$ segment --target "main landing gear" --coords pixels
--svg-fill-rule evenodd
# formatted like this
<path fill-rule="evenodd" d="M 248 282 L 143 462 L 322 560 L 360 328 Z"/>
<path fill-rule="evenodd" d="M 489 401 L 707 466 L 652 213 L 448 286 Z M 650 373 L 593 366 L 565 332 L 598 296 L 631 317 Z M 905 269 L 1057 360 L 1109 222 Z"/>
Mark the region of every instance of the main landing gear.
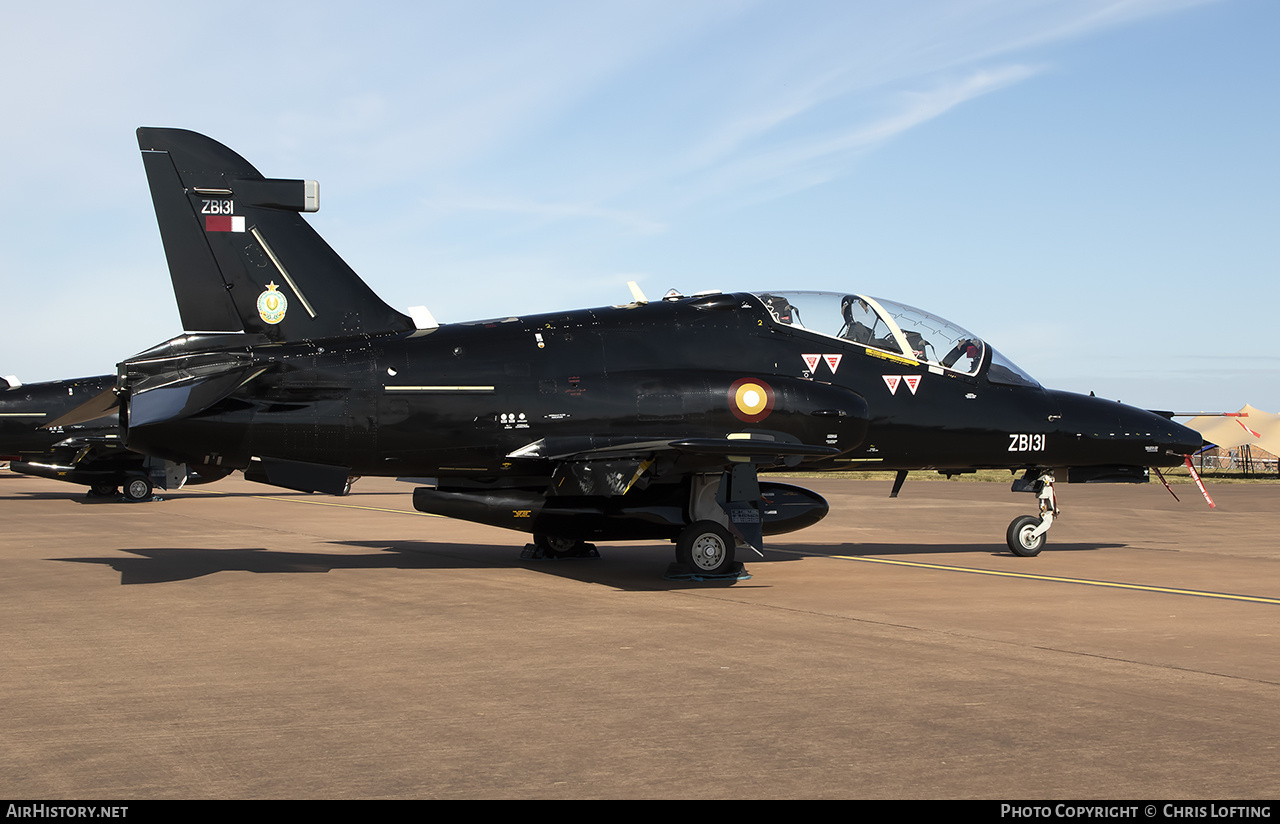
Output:
<path fill-rule="evenodd" d="M 755 464 L 739 463 L 720 474 L 710 473 L 692 479 L 688 514 L 690 523 L 683 527 L 675 539 L 677 560 L 668 569 L 667 578 L 734 578 L 749 577 L 736 557 L 739 545 L 758 553 L 763 543 L 762 499 Z"/>
<path fill-rule="evenodd" d="M 149 500 L 153 495 L 153 485 L 148 477 L 141 475 L 137 475 L 127 478 L 123 488 L 124 497 L 131 502 L 139 502 Z"/>
<path fill-rule="evenodd" d="M 153 483 L 147 476 L 138 474 L 126 477 L 122 488 L 112 481 L 100 481 L 89 486 L 88 496 L 92 498 L 116 498 L 122 493 L 125 500 L 131 502 L 139 502 L 148 501 L 153 498 L 154 490 Z"/>
<path fill-rule="evenodd" d="M 735 559 L 736 541 L 727 528 L 712 520 L 700 520 L 684 528 L 677 539 L 676 553 L 677 563 L 695 572 L 711 576 L 727 575 L 735 569 Z"/>
<path fill-rule="evenodd" d="M 1033 469 L 1013 484 L 1013 491 L 1031 491 L 1036 493 L 1039 501 L 1040 516 L 1023 515 L 1016 518 L 1009 525 L 1006 536 L 1009 549 L 1016 555 L 1024 557 L 1034 557 L 1040 553 L 1046 542 L 1046 534 L 1059 512 L 1054 489 L 1054 476 L 1052 470 L 1045 470 L 1032 482 Z"/>
<path fill-rule="evenodd" d="M 554 559 L 577 558 L 598 558 L 599 554 L 595 545 L 575 538 L 548 535 L 535 532 L 533 544 L 527 544 L 520 556 L 524 559 L 541 559 L 550 558 Z"/>

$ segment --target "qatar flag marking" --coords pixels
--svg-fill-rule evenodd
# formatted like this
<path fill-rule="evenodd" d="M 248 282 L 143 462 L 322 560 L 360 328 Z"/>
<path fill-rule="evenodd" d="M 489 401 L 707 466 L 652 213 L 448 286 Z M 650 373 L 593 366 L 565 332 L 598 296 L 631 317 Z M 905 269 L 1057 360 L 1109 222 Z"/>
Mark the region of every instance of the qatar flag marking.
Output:
<path fill-rule="evenodd" d="M 205 227 L 207 232 L 245 232 L 245 217 L 238 215 L 205 215 L 206 226 Z"/>

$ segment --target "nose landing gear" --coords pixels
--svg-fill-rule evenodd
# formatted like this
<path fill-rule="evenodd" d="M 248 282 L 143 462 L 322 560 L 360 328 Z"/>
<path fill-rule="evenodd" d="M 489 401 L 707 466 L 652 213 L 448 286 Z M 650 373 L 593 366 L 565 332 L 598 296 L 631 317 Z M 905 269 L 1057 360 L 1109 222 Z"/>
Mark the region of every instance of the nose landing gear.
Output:
<path fill-rule="evenodd" d="M 1016 555 L 1024 557 L 1034 557 L 1040 553 L 1046 542 L 1046 534 L 1052 525 L 1054 519 L 1060 512 L 1057 503 L 1054 488 L 1054 476 L 1052 470 L 1045 470 L 1032 482 L 1032 470 L 1013 484 L 1013 491 L 1036 491 L 1039 501 L 1040 516 L 1023 515 L 1016 518 L 1009 525 L 1006 536 L 1008 548 Z"/>

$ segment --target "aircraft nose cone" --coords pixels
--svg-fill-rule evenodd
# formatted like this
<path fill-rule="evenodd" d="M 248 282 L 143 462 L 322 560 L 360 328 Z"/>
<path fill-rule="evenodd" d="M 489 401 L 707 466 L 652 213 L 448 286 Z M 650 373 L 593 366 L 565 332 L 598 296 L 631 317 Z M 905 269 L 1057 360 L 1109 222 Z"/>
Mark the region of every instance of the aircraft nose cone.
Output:
<path fill-rule="evenodd" d="M 1120 430 L 1124 432 L 1125 439 L 1137 443 L 1143 443 L 1145 451 L 1153 457 L 1148 465 L 1176 465 L 1181 463 L 1186 456 L 1196 453 L 1202 447 L 1203 439 L 1198 432 L 1156 413 L 1134 408 L 1125 408 L 1120 415 Z"/>
<path fill-rule="evenodd" d="M 1200 433 L 1186 426 L 1169 421 L 1170 434 L 1161 444 L 1168 453 L 1184 456 L 1192 455 L 1200 451 L 1204 444 L 1204 439 Z"/>
<path fill-rule="evenodd" d="M 1203 446 L 1203 438 L 1199 433 L 1158 413 L 1117 404 L 1124 409 L 1120 415 L 1120 428 L 1125 431 L 1129 438 L 1146 443 L 1146 449 L 1167 459 L 1171 463 L 1180 463 L 1185 456 L 1196 453 Z"/>
<path fill-rule="evenodd" d="M 1203 443 L 1200 434 L 1160 414 L 1108 400 L 1062 392 L 1052 392 L 1061 412 L 1061 420 L 1064 434 L 1073 439 L 1072 459 L 1082 464 L 1123 464 L 1139 466 L 1175 466 L 1181 464 L 1185 457 L 1198 451 Z"/>

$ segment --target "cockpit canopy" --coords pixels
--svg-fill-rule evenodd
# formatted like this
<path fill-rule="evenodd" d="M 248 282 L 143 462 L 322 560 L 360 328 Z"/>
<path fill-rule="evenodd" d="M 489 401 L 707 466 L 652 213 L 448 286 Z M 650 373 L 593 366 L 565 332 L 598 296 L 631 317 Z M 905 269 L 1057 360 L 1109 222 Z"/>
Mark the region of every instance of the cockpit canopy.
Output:
<path fill-rule="evenodd" d="M 809 291 L 756 292 L 776 322 L 913 359 L 921 363 L 976 377 L 982 367 L 988 345 L 975 335 L 935 315 L 897 302 L 862 295 Z M 1040 386 L 1036 381 L 992 348 L 991 365 L 986 376 L 993 382 L 1015 385 Z"/>

